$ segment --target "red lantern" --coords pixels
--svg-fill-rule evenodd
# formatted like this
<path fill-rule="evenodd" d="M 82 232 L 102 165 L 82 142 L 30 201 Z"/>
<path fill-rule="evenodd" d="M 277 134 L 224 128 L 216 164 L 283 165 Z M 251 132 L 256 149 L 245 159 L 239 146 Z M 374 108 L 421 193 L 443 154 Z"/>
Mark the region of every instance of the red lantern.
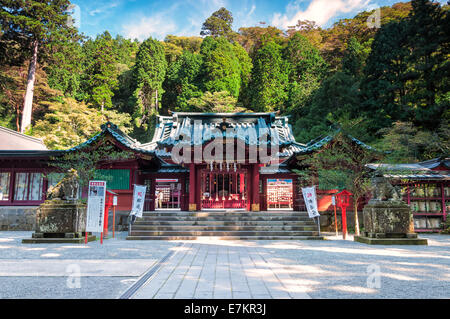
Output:
<path fill-rule="evenodd" d="M 346 190 L 344 190 L 337 194 L 336 195 L 336 204 L 341 208 L 342 212 L 342 225 L 343 239 L 346 239 L 347 233 L 346 211 L 346 208 L 349 206 L 350 202 L 350 198 L 353 194 Z"/>

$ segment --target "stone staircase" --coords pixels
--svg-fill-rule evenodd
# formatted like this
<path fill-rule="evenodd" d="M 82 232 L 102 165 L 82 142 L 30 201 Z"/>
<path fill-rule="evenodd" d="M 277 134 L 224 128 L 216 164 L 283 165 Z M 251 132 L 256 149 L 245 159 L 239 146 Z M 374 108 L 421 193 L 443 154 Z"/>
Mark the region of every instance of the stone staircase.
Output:
<path fill-rule="evenodd" d="M 199 237 L 210 236 L 225 240 L 243 239 L 272 240 L 309 240 L 324 239 L 318 233 L 316 223 L 308 217 L 307 212 L 278 211 L 258 212 L 234 211 L 228 210 L 226 211 L 206 211 L 196 212 L 174 211 L 164 211 L 144 212 L 142 218 L 138 218 L 132 226 L 127 240 L 193 240 Z"/>

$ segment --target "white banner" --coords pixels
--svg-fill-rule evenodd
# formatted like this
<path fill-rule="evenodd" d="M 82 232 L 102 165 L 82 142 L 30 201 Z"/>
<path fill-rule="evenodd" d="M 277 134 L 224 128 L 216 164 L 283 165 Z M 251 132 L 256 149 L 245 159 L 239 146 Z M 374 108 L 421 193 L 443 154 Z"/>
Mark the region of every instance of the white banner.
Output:
<path fill-rule="evenodd" d="M 308 187 L 302 188 L 302 191 L 306 207 L 307 207 L 308 214 L 310 218 L 314 218 L 320 216 L 319 212 L 318 211 L 316 193 L 315 186 L 311 187 Z"/>
<path fill-rule="evenodd" d="M 88 198 L 87 208 L 86 227 L 86 232 L 103 232 L 104 222 L 105 199 L 106 195 L 106 181 L 89 181 Z"/>
<path fill-rule="evenodd" d="M 147 186 L 138 185 L 134 185 L 133 198 L 133 204 L 131 212 L 131 214 L 136 215 L 136 217 L 142 217 L 144 206 L 145 199 L 146 189 Z"/>

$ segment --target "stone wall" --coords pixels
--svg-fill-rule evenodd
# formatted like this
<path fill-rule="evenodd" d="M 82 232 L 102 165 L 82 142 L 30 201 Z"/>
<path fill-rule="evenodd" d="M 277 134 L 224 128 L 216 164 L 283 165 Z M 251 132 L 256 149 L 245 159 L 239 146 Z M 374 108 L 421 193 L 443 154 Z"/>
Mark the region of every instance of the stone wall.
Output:
<path fill-rule="evenodd" d="M 31 231 L 35 229 L 36 219 L 36 210 L 39 206 L 0 206 L 0 230 L 20 230 Z"/>

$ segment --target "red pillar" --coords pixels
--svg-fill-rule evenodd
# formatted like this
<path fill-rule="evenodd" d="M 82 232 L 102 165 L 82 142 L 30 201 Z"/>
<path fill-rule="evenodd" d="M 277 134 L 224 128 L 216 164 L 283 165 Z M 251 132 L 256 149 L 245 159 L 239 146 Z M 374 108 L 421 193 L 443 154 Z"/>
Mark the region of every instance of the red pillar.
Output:
<path fill-rule="evenodd" d="M 254 211 L 260 211 L 259 194 L 259 164 L 254 164 L 253 167 L 251 189 L 252 197 L 252 201 L 251 210 Z"/>
<path fill-rule="evenodd" d="M 197 210 L 195 197 L 196 191 L 196 176 L 195 167 L 194 163 L 190 163 L 189 166 L 189 211 L 195 211 Z"/>

